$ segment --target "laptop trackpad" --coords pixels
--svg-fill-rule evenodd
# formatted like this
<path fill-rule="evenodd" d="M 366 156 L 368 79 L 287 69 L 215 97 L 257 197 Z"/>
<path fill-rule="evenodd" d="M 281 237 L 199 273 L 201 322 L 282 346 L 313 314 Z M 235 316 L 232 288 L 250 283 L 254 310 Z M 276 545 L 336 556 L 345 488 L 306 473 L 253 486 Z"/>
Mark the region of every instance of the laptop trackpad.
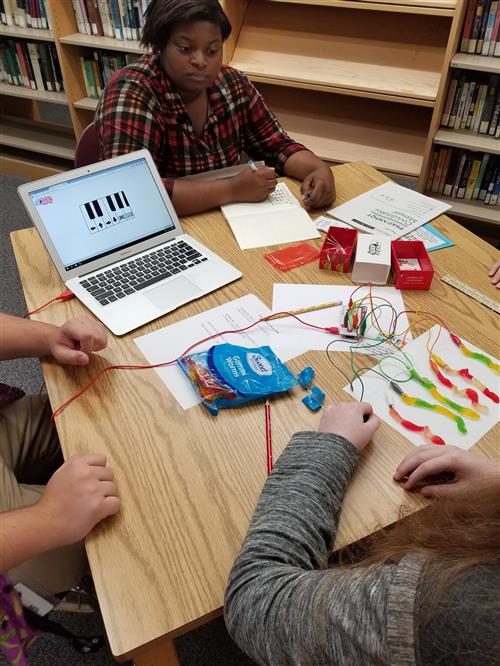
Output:
<path fill-rule="evenodd" d="M 185 303 L 195 299 L 203 293 L 201 289 L 184 277 L 180 277 L 176 279 L 144 293 L 144 296 L 150 300 L 154 305 L 164 311 L 169 311 Z"/>

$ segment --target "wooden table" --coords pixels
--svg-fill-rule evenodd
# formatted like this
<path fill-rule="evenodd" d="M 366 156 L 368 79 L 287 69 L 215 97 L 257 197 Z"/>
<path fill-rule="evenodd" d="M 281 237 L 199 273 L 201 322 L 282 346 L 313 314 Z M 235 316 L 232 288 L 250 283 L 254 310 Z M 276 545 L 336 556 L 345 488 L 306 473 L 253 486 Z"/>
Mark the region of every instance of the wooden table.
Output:
<path fill-rule="evenodd" d="M 136 664 L 177 664 L 172 638 L 220 615 L 226 578 L 242 541 L 266 475 L 264 411 L 261 403 L 221 412 L 215 419 L 201 406 L 184 412 L 153 370 L 109 372 L 56 419 L 64 455 L 104 451 L 115 473 L 122 500 L 122 511 L 96 528 L 85 542 L 112 653 L 119 658 L 133 657 Z M 54 410 L 107 364 L 141 364 L 145 361 L 132 339 L 251 292 L 271 306 L 273 282 L 351 284 L 347 275 L 319 270 L 316 263 L 282 274 L 262 259 L 264 248 L 241 252 L 219 210 L 185 219 L 183 228 L 240 269 L 245 277 L 120 339 L 111 335 L 107 348 L 95 356 L 87 368 L 62 367 L 47 360 L 42 365 Z M 436 273 L 430 292 L 404 291 L 407 308 L 421 307 L 440 315 L 454 331 L 490 354 L 498 354 L 498 315 L 440 281 L 439 276 L 449 272 L 490 296 L 498 295 L 486 275 L 498 253 L 490 246 L 443 215 L 433 224 L 455 242 L 457 246 L 431 254 Z M 345 501 L 335 548 L 343 547 L 398 519 L 402 503 L 412 512 L 426 505 L 421 497 L 405 493 L 391 478 L 396 466 L 413 445 L 383 422 L 356 472 Z M 12 233 L 12 240 L 29 309 L 34 308 L 62 290 L 62 284 L 34 228 Z M 299 403 L 300 394 L 294 393 L 273 400 L 273 448 L 276 459 L 295 430 L 316 428 L 319 419 Z M 334 167 L 338 204 L 388 179 L 362 162 Z M 331 366 L 323 352 L 311 352 L 287 363 L 294 373 L 311 364 L 316 370 L 317 382 L 327 393 L 329 400 L 345 400 L 345 379 Z M 36 319 L 59 324 L 85 310 L 74 300 L 42 310 Z M 488 456 L 497 456 L 498 424 L 476 446 Z M 341 369 L 349 373 L 346 353 L 337 355 Z M 297 183 L 288 182 L 297 194 Z"/>

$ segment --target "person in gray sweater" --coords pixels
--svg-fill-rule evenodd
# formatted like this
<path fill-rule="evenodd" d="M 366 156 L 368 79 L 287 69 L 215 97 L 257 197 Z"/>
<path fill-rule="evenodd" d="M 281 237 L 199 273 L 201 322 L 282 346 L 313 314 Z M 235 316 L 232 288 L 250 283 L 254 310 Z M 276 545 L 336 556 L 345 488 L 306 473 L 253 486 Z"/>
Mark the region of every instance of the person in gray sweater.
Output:
<path fill-rule="evenodd" d="M 441 498 L 408 521 L 400 521 L 388 536 L 378 540 L 378 551 L 361 562 L 335 566 L 329 563 L 343 499 L 360 455 L 380 424 L 367 403 L 345 403 L 325 409 L 317 432 L 296 432 L 265 484 L 246 537 L 230 575 L 225 596 L 225 621 L 231 637 L 256 663 L 277 666 L 373 665 L 411 666 L 491 666 L 500 664 L 500 463 L 450 446 L 420 446 L 410 453 L 399 466 L 394 476 L 407 490 L 418 489 L 424 496 Z M 453 481 L 445 486 L 434 483 L 431 476 L 444 472 L 453 472 Z"/>

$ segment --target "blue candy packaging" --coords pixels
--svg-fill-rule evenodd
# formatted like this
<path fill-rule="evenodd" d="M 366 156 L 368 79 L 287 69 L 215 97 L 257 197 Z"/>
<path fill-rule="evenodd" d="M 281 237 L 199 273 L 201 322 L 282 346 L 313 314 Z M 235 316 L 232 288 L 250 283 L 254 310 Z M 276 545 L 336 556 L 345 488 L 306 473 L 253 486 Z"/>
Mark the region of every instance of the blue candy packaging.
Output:
<path fill-rule="evenodd" d="M 250 401 L 266 397 L 276 393 L 284 392 L 297 384 L 296 378 L 280 360 L 269 346 L 254 348 L 247 348 L 225 343 L 213 346 L 206 351 L 180 357 L 177 361 L 199 395 L 203 403 L 212 414 L 216 415 L 219 408 L 234 407 Z"/>

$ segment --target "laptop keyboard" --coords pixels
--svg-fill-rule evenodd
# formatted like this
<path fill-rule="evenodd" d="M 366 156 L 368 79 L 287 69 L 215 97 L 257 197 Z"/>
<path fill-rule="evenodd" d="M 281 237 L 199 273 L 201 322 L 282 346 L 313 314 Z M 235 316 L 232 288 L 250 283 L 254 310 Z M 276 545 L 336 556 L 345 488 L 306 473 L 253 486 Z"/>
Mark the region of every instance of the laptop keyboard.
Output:
<path fill-rule="evenodd" d="M 199 264 L 208 260 L 208 259 L 185 241 L 180 240 L 129 261 L 111 269 L 102 271 L 89 278 L 83 279 L 80 283 L 100 304 L 104 306 L 150 286 L 167 278 L 185 271 Z"/>

